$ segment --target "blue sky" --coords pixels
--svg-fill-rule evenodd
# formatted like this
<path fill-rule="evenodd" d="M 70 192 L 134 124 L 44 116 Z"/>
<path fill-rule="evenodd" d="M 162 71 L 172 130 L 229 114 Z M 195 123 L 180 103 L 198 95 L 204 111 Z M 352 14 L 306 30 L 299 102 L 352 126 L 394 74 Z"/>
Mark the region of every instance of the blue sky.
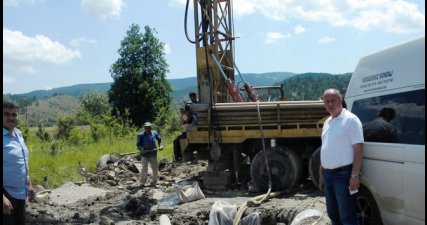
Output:
<path fill-rule="evenodd" d="M 85 83 L 112 82 L 109 67 L 117 60 L 120 43 L 131 24 L 135 23 L 141 26 L 149 25 L 157 30 L 156 36 L 165 44 L 166 56 L 170 71 L 166 77 L 171 79 L 196 76 L 195 47 L 186 40 L 184 32 L 184 18 L 185 0 L 69 0 L 65 1 L 51 0 L 3 0 L 3 93 L 23 93 L 31 91 Z M 242 73 L 256 73 L 284 71 L 298 73 L 311 72 L 344 73 L 353 71 L 360 57 L 389 46 L 420 37 L 425 36 L 425 0 L 255 0 L 234 0 L 234 34 L 239 37 L 235 43 L 235 61 Z M 189 32 L 193 31 L 192 11 L 189 13 Z"/>

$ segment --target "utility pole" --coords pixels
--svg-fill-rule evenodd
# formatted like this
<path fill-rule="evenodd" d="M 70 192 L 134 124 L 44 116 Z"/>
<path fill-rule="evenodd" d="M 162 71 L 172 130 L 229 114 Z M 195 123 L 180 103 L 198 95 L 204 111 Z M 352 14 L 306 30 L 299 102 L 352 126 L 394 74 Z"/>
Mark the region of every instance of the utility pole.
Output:
<path fill-rule="evenodd" d="M 28 106 L 29 102 L 27 98 L 25 101 L 25 111 L 26 123 L 27 128 L 28 126 Z"/>

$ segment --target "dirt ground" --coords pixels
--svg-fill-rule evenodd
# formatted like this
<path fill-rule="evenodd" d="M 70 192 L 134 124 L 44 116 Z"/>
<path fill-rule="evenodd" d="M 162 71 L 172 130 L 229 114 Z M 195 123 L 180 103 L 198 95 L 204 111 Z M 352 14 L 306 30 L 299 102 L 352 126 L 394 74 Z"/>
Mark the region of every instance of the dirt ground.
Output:
<path fill-rule="evenodd" d="M 39 186 L 36 199 L 27 203 L 27 224 L 39 225 L 62 224 L 91 224 L 112 225 L 159 224 L 159 218 L 161 214 L 166 214 L 170 219 L 172 225 L 215 225 L 209 222 L 209 217 L 212 205 L 217 201 L 222 201 L 234 205 L 237 211 L 241 204 L 257 196 L 266 193 L 256 193 L 250 192 L 244 188 L 234 190 L 218 191 L 212 191 L 204 188 L 201 174 L 207 169 L 207 161 L 202 161 L 187 163 L 171 163 L 163 161 L 160 165 L 157 187 L 147 186 L 150 182 L 150 175 L 145 187 L 140 186 L 139 162 L 131 157 L 127 156 L 108 164 L 103 170 L 92 174 L 86 172 L 83 167 L 81 171 L 86 177 L 87 182 L 73 183 L 67 183 L 58 189 L 46 190 Z M 298 188 L 290 192 L 268 200 L 256 206 L 249 206 L 244 212 L 242 218 L 252 213 L 258 213 L 261 225 L 270 225 L 283 224 L 290 225 L 315 224 L 322 225 L 331 223 L 326 214 L 325 199 L 309 180 L 305 180 Z M 178 199 L 173 187 L 179 184 L 189 184 L 198 180 L 205 198 L 186 203 L 179 204 Z M 295 223 L 296 216 L 303 211 L 308 212 L 315 210 L 318 216 L 312 216 Z"/>

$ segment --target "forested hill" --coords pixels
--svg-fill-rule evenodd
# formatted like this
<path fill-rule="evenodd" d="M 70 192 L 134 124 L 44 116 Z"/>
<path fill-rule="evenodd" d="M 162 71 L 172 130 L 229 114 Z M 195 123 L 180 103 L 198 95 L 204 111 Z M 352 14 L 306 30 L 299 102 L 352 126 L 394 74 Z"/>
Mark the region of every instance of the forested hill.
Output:
<path fill-rule="evenodd" d="M 294 76 L 281 82 L 274 84 L 277 85 L 284 84 L 284 88 L 285 94 L 287 100 L 318 100 L 323 95 L 323 91 L 328 88 L 335 88 L 339 90 L 343 96 L 346 91 L 346 89 L 351 77 L 351 73 L 349 73 L 338 75 L 334 75 L 326 73 L 305 73 Z"/>
<path fill-rule="evenodd" d="M 98 91 L 106 93 L 112 83 L 101 83 L 99 84 L 89 84 L 77 85 L 62 88 L 52 89 L 49 96 L 47 91 L 37 91 L 19 95 L 4 95 L 4 99 L 10 99 L 18 103 L 22 108 L 24 113 L 26 107 L 24 106 L 28 105 L 28 122 L 33 126 L 41 122 L 49 126 L 54 124 L 58 115 L 69 115 L 77 111 L 79 101 L 78 97 L 85 92 L 92 91 Z M 245 80 L 255 86 L 268 86 L 272 85 L 279 86 L 282 82 L 284 85 L 285 95 L 287 100 L 313 100 L 320 99 L 325 89 L 330 88 L 338 88 L 344 96 L 348 84 L 351 77 L 351 73 L 335 75 L 324 73 L 306 73 L 297 75 L 290 73 L 286 74 L 282 73 L 267 73 L 263 74 L 251 74 L 243 76 Z M 193 91 L 197 91 L 196 80 L 195 76 L 190 78 L 178 79 L 171 81 L 173 88 L 173 93 L 170 95 L 174 97 L 173 104 L 176 106 L 182 104 L 188 97 L 188 92 Z M 237 77 L 236 82 L 241 81 Z M 67 90 L 64 94 L 63 90 Z"/>

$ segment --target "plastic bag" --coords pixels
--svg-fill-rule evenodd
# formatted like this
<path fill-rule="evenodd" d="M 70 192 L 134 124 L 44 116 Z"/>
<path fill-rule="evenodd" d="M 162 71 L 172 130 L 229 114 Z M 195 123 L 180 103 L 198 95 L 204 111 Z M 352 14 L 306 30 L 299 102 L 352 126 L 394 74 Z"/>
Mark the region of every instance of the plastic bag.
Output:
<path fill-rule="evenodd" d="M 321 217 L 323 213 L 318 210 L 314 209 L 305 209 L 297 214 L 290 225 L 302 225 L 303 220 L 304 220 L 310 217 Z"/>
<path fill-rule="evenodd" d="M 251 213 L 239 221 L 239 225 L 260 225 L 260 216 L 258 212 L 253 212 L 255 213 Z"/>
<path fill-rule="evenodd" d="M 174 190 L 179 198 L 181 203 L 185 203 L 205 198 L 205 197 L 198 184 L 199 183 L 195 181 L 191 186 L 174 186 Z"/>
<path fill-rule="evenodd" d="M 209 221 L 208 225 L 232 225 L 234 217 L 237 212 L 237 206 L 233 204 L 228 203 L 224 201 L 214 201 L 216 202 L 212 205 L 209 217 Z"/>
<path fill-rule="evenodd" d="M 175 206 L 180 204 L 181 203 L 179 198 L 177 194 L 175 192 L 171 192 L 166 194 L 165 195 L 159 202 L 159 205 L 164 206 Z"/>

